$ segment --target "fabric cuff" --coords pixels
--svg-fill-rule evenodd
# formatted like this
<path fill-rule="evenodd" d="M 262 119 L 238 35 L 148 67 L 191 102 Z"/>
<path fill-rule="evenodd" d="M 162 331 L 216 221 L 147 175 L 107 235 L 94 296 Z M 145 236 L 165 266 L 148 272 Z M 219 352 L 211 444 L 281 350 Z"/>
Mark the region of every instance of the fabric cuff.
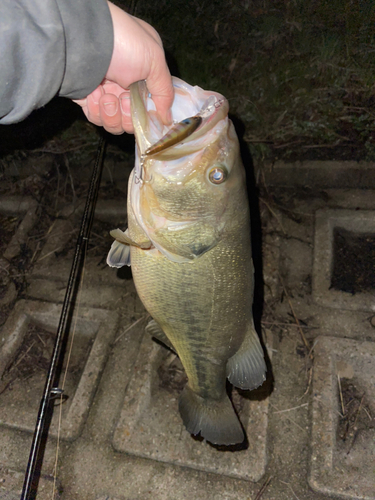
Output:
<path fill-rule="evenodd" d="M 108 4 L 105 0 L 56 0 L 60 13 L 64 29 L 66 49 L 66 62 L 65 71 L 59 95 L 73 99 L 79 99 L 84 98 L 92 92 L 101 82 L 106 74 L 112 57 L 114 42 L 114 36 L 112 20 Z"/>

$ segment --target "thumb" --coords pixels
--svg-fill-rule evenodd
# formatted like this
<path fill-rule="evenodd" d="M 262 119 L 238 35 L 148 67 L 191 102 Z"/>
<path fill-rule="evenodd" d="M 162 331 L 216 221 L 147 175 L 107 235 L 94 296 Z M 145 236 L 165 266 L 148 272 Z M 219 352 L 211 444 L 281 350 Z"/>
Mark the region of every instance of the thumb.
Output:
<path fill-rule="evenodd" d="M 172 105 L 174 97 L 174 91 L 169 72 L 162 68 L 158 64 L 150 74 L 146 81 L 148 89 L 151 95 L 158 113 L 161 119 L 166 126 L 172 123 L 172 117 L 170 109 Z"/>

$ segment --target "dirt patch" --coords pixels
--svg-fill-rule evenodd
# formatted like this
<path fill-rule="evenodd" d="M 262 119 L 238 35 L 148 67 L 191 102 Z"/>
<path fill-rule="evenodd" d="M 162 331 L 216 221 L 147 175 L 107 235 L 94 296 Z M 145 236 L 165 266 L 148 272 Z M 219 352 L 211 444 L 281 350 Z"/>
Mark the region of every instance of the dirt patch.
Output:
<path fill-rule="evenodd" d="M 176 392 L 180 393 L 183 389 L 187 382 L 187 377 L 180 360 L 177 355 L 171 352 L 166 359 L 160 366 L 158 369 L 158 373 L 160 381 L 159 384 L 160 387 L 172 393 Z"/>
<path fill-rule="evenodd" d="M 365 291 L 375 290 L 375 235 L 355 233 L 337 226 L 334 230 L 333 257 L 333 268 L 331 282 L 331 288 L 353 294 Z"/>
<path fill-rule="evenodd" d="M 92 257 L 101 256 L 103 262 L 104 262 L 110 247 L 114 239 L 110 236 L 109 231 L 114 228 L 108 223 L 100 221 L 96 219 L 93 223 L 88 244 L 88 255 Z M 76 228 L 68 235 L 66 243 L 62 250 L 55 252 L 56 258 L 71 257 L 72 259 L 76 246 L 79 229 L 78 219 L 75 225 Z"/>
<path fill-rule="evenodd" d="M 340 410 L 341 415 L 339 421 L 337 429 L 337 437 L 338 447 L 349 454 L 358 437 L 362 433 L 374 432 L 375 437 L 375 416 L 367 397 L 366 392 L 361 386 L 360 382 L 353 379 L 342 378 L 340 381 L 341 391 L 339 386 L 339 399 L 341 403 Z"/>
<path fill-rule="evenodd" d="M 36 376 L 47 373 L 50 365 L 56 337 L 56 332 L 52 332 L 44 329 L 34 324 L 30 324 L 26 332 L 22 343 L 11 362 L 6 369 L 0 381 L 0 395 L 6 391 L 11 391 L 15 385 L 19 386 Z M 80 377 L 92 345 L 93 339 L 83 335 L 75 335 L 74 340 L 74 347 L 69 354 L 70 340 L 69 336 L 67 346 L 64 356 L 62 367 L 63 371 L 66 367 L 69 359 L 69 366 L 68 371 L 70 384 L 74 386 L 78 383 Z"/>
<path fill-rule="evenodd" d="M 21 217 L 17 215 L 11 216 L 7 216 L 0 213 L 0 254 L 3 254 L 12 237 L 16 231 L 17 227 L 21 220 Z"/>
<path fill-rule="evenodd" d="M 49 365 L 54 343 L 54 334 L 34 325 L 29 325 L 28 329 L 24 337 L 24 341 L 18 350 L 10 365 L 6 369 L 0 382 L 0 394 L 8 390 L 12 390 L 13 383 L 17 381 L 24 382 L 28 380 L 38 372 L 47 372 Z"/>

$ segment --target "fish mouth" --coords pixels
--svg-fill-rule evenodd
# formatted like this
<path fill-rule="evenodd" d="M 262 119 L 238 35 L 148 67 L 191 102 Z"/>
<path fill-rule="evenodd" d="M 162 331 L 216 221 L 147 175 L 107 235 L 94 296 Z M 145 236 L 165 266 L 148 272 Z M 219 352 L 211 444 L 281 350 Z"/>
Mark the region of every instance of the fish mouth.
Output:
<path fill-rule="evenodd" d="M 173 123 L 169 128 L 163 124 L 156 110 L 145 81 L 134 82 L 130 87 L 131 112 L 139 157 L 151 157 L 157 160 L 169 160 L 178 159 L 201 149 L 213 141 L 212 131 L 217 124 L 227 116 L 229 107 L 226 98 L 218 93 L 204 90 L 197 86 L 193 87 L 174 76 L 172 79 L 175 92 L 175 96 L 171 111 Z M 221 130 L 215 130 L 216 136 Z"/>

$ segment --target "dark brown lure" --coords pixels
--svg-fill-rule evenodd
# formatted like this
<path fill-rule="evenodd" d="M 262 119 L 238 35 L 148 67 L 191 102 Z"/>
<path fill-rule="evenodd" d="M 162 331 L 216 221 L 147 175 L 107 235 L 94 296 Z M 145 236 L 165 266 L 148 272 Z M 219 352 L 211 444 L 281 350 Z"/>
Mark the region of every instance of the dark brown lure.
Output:
<path fill-rule="evenodd" d="M 145 156 L 151 156 L 156 154 L 167 149 L 176 144 L 179 143 L 189 136 L 193 134 L 196 129 L 201 125 L 202 121 L 202 117 L 198 115 L 188 118 L 187 118 L 176 124 L 158 141 L 153 145 L 148 148 L 145 152 Z"/>

